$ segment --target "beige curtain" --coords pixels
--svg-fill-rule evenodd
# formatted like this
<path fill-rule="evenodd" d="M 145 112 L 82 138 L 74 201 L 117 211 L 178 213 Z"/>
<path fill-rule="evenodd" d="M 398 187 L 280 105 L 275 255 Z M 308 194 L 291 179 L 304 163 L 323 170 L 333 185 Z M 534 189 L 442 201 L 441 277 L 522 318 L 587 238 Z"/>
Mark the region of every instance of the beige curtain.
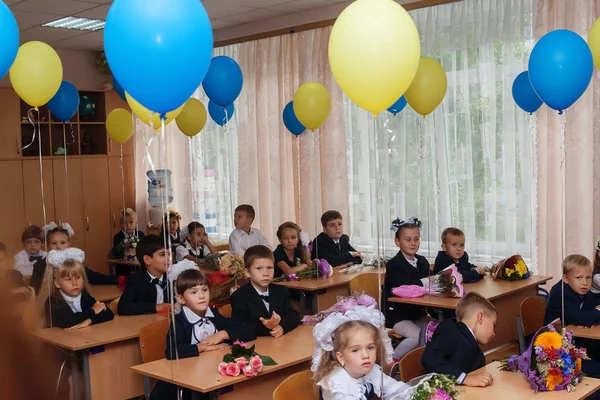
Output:
<path fill-rule="evenodd" d="M 600 230 L 600 183 L 597 175 L 600 170 L 600 113 L 598 113 L 600 100 L 600 81 L 596 70 L 594 77 L 585 94 L 560 117 L 555 111 L 543 106 L 537 113 L 537 153 L 538 175 L 537 199 L 538 209 L 538 257 L 539 273 L 553 276 L 555 282 L 561 277 L 561 261 L 567 254 L 580 253 L 593 259 L 596 238 Z M 600 0 L 539 0 L 536 20 L 536 39 L 551 31 L 557 29 L 568 29 L 576 32 L 586 39 L 590 28 L 600 11 Z M 563 147 L 561 132 L 564 125 L 565 131 L 565 139 Z"/>

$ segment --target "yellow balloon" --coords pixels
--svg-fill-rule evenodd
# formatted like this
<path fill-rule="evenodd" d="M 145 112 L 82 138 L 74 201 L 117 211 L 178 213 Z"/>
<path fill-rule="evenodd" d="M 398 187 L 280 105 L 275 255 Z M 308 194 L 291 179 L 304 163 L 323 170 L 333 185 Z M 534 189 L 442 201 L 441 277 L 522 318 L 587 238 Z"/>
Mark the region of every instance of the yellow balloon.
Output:
<path fill-rule="evenodd" d="M 418 31 L 412 19 L 402 6 L 391 0 L 357 0 L 349 5 L 338 17 L 331 31 L 329 42 L 329 61 L 333 75 L 341 88 L 352 100 L 362 108 L 377 114 L 391 106 L 406 91 L 413 79 L 418 68 L 420 55 L 420 41 Z"/>
<path fill-rule="evenodd" d="M 593 60 L 596 68 L 600 69 L 600 18 L 594 22 L 592 26 L 588 36 L 588 44 L 591 50 L 593 56 Z"/>
<path fill-rule="evenodd" d="M 36 108 L 45 104 L 56 94 L 62 82 L 63 74 L 63 68 L 60 58 L 54 49 L 46 43 L 37 41 L 31 41 L 20 46 L 17 56 L 9 71 L 9 75 L 12 86 L 21 99 L 31 106 Z"/>
<path fill-rule="evenodd" d="M 134 114 L 149 126 L 152 126 L 157 130 L 160 129 L 161 125 L 160 114 L 156 112 L 151 111 L 145 107 L 137 101 L 126 92 L 125 93 L 126 99 Z M 175 110 L 166 113 L 166 119 L 164 122 L 165 126 L 178 116 L 182 110 L 184 106 L 183 105 Z M 150 121 L 152 120 L 152 125 L 151 125 Z"/>
<path fill-rule="evenodd" d="M 132 116 L 130 112 L 122 108 L 117 108 L 110 112 L 105 123 L 107 131 L 110 137 L 118 143 L 123 144 L 129 140 L 133 133 L 133 125 Z"/>
<path fill-rule="evenodd" d="M 294 113 L 300 122 L 307 128 L 313 131 L 324 123 L 328 116 L 331 108 L 331 101 L 329 93 L 325 87 L 319 83 L 315 82 L 309 82 L 300 86 L 294 95 L 293 104 Z"/>
<path fill-rule="evenodd" d="M 207 112 L 205 107 L 202 102 L 195 98 L 191 98 L 186 101 L 180 114 L 175 118 L 178 128 L 187 136 L 192 137 L 198 134 L 205 126 L 207 119 Z"/>
<path fill-rule="evenodd" d="M 447 88 L 447 80 L 446 73 L 441 65 L 436 61 L 427 57 L 422 57 L 417 73 L 412 83 L 406 92 L 405 97 L 409 105 L 418 113 L 425 116 L 433 112 L 442 101 L 445 95 Z"/>

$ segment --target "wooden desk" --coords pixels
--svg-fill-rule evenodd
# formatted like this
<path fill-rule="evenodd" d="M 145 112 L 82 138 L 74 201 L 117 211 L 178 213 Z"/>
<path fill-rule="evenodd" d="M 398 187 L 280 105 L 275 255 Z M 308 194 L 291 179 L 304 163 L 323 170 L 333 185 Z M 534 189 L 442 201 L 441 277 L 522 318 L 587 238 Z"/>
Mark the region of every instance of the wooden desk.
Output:
<path fill-rule="evenodd" d="M 115 316 L 114 320 L 78 330 L 70 331 L 58 328 L 52 328 L 35 331 L 34 335 L 45 342 L 65 349 L 70 352 L 72 371 L 77 371 L 81 359 L 84 379 L 85 399 L 103 399 L 110 400 L 136 397 L 144 394 L 143 379 L 128 368 L 139 363 L 141 359 L 138 340 L 139 330 L 143 327 L 164 317 L 153 314 L 134 316 Z M 80 389 L 81 385 L 78 373 L 73 373 L 73 384 L 75 393 L 81 393 Z"/>
<path fill-rule="evenodd" d="M 499 371 L 500 362 L 493 362 L 478 370 L 490 373 L 493 377 L 494 381 L 492 385 L 486 388 L 462 387 L 460 389 L 465 391 L 459 396 L 459 400 L 478 400 L 482 399 L 491 400 L 514 399 L 525 400 L 529 399 L 536 400 L 572 400 L 583 399 L 600 389 L 600 379 L 584 377 L 582 382 L 576 386 L 576 391 L 569 393 L 565 390 L 561 391 L 535 393 L 530 387 L 524 375 L 519 372 Z"/>
<path fill-rule="evenodd" d="M 483 351 L 495 348 L 517 339 L 516 317 L 520 312 L 520 304 L 526 297 L 537 296 L 537 286 L 546 283 L 552 277 L 544 276 L 533 276 L 524 280 L 512 282 L 498 279 L 494 280 L 486 274 L 485 278 L 475 283 L 464 284 L 465 294 L 471 292 L 478 292 L 493 303 L 498 314 L 498 322 L 495 337 L 488 345 L 482 346 Z M 455 309 L 460 299 L 456 298 L 448 298 L 427 295 L 417 298 L 408 298 L 392 297 L 387 300 L 394 302 L 449 309 Z"/>
<path fill-rule="evenodd" d="M 114 285 L 89 285 L 89 294 L 93 297 L 98 301 L 105 302 L 109 302 L 119 297 L 122 293 L 118 286 Z"/>
<path fill-rule="evenodd" d="M 586 327 L 582 328 L 572 325 L 566 327 L 566 331 L 572 330 L 575 337 L 594 339 L 600 340 L 600 324 L 589 328 Z"/>
<path fill-rule="evenodd" d="M 230 348 L 204 353 L 198 357 L 186 358 L 172 361 L 165 359 L 135 366 L 131 369 L 142 375 L 172 383 L 202 393 L 210 393 L 211 399 L 216 399 L 219 395 L 219 389 L 235 384 L 233 391 L 221 396 L 225 400 L 244 399 L 248 400 L 272 398 L 273 391 L 281 381 L 293 373 L 303 370 L 309 369 L 314 347 L 314 341 L 312 335 L 312 327 L 301 325 L 291 332 L 279 338 L 265 337 L 260 337 L 249 345 L 255 344 L 257 353 L 272 357 L 278 364 L 274 366 L 267 366 L 255 378 L 247 378 L 242 375 L 234 377 L 220 375 L 217 368 L 224 355 L 230 352 Z"/>
<path fill-rule="evenodd" d="M 123 259 L 108 259 L 109 269 L 109 273 L 110 275 L 114 274 L 115 265 L 123 265 L 132 267 L 137 268 L 140 266 L 139 262 L 136 260 L 130 261 Z"/>

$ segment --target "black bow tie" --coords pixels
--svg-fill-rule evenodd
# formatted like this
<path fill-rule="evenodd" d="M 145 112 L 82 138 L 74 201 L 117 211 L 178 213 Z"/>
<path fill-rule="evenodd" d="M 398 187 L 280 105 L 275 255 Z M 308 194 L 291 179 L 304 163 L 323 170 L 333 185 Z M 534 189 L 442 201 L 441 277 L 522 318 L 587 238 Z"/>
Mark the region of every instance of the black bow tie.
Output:
<path fill-rule="evenodd" d="M 259 295 L 263 301 L 267 302 L 268 304 L 269 302 L 269 296 L 267 295 L 260 295 L 259 293 Z"/>
<path fill-rule="evenodd" d="M 149 282 L 152 284 L 158 285 L 163 289 L 165 289 L 167 282 L 165 281 L 159 280 L 158 278 L 154 278 Z"/>
<path fill-rule="evenodd" d="M 30 262 L 38 262 L 42 260 L 43 260 L 44 257 L 42 256 L 30 256 L 29 259 Z"/>

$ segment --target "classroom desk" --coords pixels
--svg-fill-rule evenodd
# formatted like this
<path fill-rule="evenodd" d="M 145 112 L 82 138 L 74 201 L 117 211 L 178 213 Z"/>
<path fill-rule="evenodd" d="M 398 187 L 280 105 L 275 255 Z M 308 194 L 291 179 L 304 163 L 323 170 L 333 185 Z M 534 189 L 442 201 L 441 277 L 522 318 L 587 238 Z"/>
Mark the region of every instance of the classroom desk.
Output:
<path fill-rule="evenodd" d="M 98 301 L 103 302 L 109 302 L 121 296 L 122 293 L 118 286 L 114 285 L 89 285 L 89 294 L 93 297 Z"/>
<path fill-rule="evenodd" d="M 600 325 L 596 325 L 592 327 L 588 328 L 586 327 L 582 328 L 572 325 L 568 325 L 566 328 L 567 331 L 572 330 L 575 337 L 594 339 L 600 340 Z"/>
<path fill-rule="evenodd" d="M 242 399 L 247 400 L 272 398 L 273 391 L 285 378 L 296 372 L 309 369 L 314 347 L 314 342 L 312 334 L 312 327 L 302 325 L 280 338 L 260 337 L 249 345 L 256 344 L 256 353 L 272 357 L 278 364 L 274 366 L 265 366 L 258 376 L 253 378 L 247 378 L 242 375 L 234 377 L 220 375 L 217 368 L 224 355 L 230 352 L 230 347 L 210 352 L 200 354 L 200 356 L 175 360 L 163 359 L 131 367 L 131 369 L 142 375 L 172 383 L 192 390 L 196 392 L 209 393 L 211 400 L 218 399 L 220 389 L 234 384 L 234 390 L 220 396 L 226 400 L 233 400 Z"/>
<path fill-rule="evenodd" d="M 492 385 L 485 388 L 460 386 L 460 390 L 464 391 L 459 397 L 460 400 L 478 400 L 482 399 L 491 400 L 514 399 L 525 400 L 529 399 L 536 400 L 574 400 L 583 399 L 600 389 L 600 379 L 584 377 L 581 383 L 576 386 L 576 390 L 570 393 L 565 390 L 561 391 L 545 392 L 538 392 L 536 395 L 529 385 L 523 374 L 519 372 L 509 372 L 499 370 L 500 362 L 495 361 L 476 371 L 484 371 L 491 374 L 494 380 Z"/>
<path fill-rule="evenodd" d="M 495 337 L 489 344 L 480 347 L 485 351 L 495 348 L 517 339 L 516 317 L 520 312 L 520 304 L 526 297 L 537 296 L 537 286 L 545 283 L 553 278 L 546 276 L 533 276 L 527 279 L 519 281 L 494 280 L 487 274 L 485 278 L 475 283 L 464 284 L 465 294 L 471 292 L 477 292 L 493 303 L 498 314 Z M 387 300 L 394 302 L 419 305 L 426 307 L 432 307 L 450 309 L 455 309 L 460 299 L 456 298 L 448 298 L 427 295 L 417 298 L 408 298 L 392 297 Z"/>
<path fill-rule="evenodd" d="M 133 316 L 117 316 L 111 321 L 77 330 L 69 331 L 58 328 L 52 328 L 35 331 L 32 333 L 44 342 L 57 346 L 71 353 L 71 361 L 72 371 L 78 371 L 79 359 L 83 365 L 84 389 L 85 399 L 105 400 L 125 399 L 144 395 L 143 379 L 128 368 L 137 364 L 141 361 L 138 338 L 140 329 L 164 317 L 156 314 Z M 75 393 L 80 393 L 81 382 L 78 373 L 73 373 L 73 385 Z"/>
<path fill-rule="evenodd" d="M 107 260 L 109 267 L 109 274 L 112 275 L 114 274 L 115 266 L 118 265 L 123 265 L 132 267 L 137 268 L 141 265 L 139 263 L 137 260 L 129 261 L 121 258 L 119 259 L 109 259 Z"/>

